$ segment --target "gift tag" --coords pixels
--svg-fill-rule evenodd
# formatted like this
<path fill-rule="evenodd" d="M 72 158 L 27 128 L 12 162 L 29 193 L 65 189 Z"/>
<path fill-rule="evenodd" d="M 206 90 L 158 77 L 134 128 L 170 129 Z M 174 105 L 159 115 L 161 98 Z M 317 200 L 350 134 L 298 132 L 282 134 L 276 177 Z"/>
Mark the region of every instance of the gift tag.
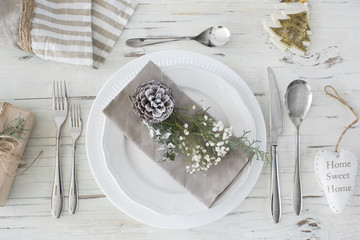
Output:
<path fill-rule="evenodd" d="M 347 126 L 340 136 L 336 144 L 334 151 L 320 150 L 315 157 L 315 173 L 319 182 L 323 189 L 327 198 L 329 206 L 334 213 L 341 214 L 349 205 L 355 189 L 355 181 L 357 173 L 358 162 L 357 157 L 350 149 L 343 149 L 338 153 L 338 148 L 342 138 L 351 127 L 356 124 L 359 119 L 359 115 L 357 113 L 337 92 L 332 86 L 325 86 L 324 90 L 326 94 L 338 100 L 352 111 L 356 118 L 351 124 Z M 332 89 L 333 93 L 329 93 L 328 89 Z"/>
<path fill-rule="evenodd" d="M 355 178 L 356 180 L 358 161 L 356 156 L 351 150 L 343 149 L 339 153 L 331 151 L 323 150 L 319 151 L 316 155 L 315 160 L 315 173 L 318 179 L 318 180 L 324 191 L 331 209 L 334 213 L 341 214 L 346 208 L 349 204 L 353 195 L 355 188 Z"/>

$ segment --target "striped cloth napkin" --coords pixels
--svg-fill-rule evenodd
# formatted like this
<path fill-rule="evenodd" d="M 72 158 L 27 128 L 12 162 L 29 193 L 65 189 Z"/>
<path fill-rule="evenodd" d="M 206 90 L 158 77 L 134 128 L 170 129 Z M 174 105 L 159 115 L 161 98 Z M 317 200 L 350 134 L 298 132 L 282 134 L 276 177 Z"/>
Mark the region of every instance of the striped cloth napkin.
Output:
<path fill-rule="evenodd" d="M 132 0 L 0 0 L 0 32 L 4 32 L 0 37 L 0 43 L 7 45 L 15 46 L 19 48 L 32 53 L 44 59 L 73 64 L 93 66 L 95 68 L 99 68 L 108 56 L 126 25 L 136 9 L 137 3 Z"/>

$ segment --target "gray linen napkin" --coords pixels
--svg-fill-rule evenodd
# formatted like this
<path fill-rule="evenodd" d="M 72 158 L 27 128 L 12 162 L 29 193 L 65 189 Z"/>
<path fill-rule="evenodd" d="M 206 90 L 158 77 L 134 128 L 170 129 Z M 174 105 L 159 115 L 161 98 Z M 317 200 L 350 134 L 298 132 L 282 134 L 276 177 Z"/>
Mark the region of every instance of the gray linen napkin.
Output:
<path fill-rule="evenodd" d="M 228 155 L 217 165 L 210 168 L 205 176 L 202 172 L 197 172 L 192 174 L 186 173 L 185 168 L 184 156 L 180 153 L 173 162 L 165 162 L 161 161 L 161 156 L 162 152 L 156 150 L 161 146 L 153 142 L 149 134 L 148 128 L 143 124 L 141 119 L 135 114 L 128 96 L 132 96 L 138 86 L 143 83 L 153 80 L 163 80 L 163 83 L 172 89 L 175 99 L 175 106 L 178 107 L 197 105 L 198 108 L 201 108 L 190 98 L 169 78 L 152 62 L 150 61 L 138 74 L 109 104 L 103 111 L 106 116 L 122 130 L 126 137 L 132 141 L 149 157 L 157 163 L 173 178 L 182 186 L 209 208 L 216 199 L 230 184 L 233 180 L 241 171 L 248 162 L 246 154 L 238 149 Z"/>

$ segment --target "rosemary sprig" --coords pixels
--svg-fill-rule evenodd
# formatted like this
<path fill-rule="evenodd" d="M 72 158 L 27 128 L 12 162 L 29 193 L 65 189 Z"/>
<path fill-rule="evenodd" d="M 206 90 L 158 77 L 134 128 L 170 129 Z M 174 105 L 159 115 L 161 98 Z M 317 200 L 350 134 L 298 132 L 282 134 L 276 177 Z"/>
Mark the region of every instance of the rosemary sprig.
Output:
<path fill-rule="evenodd" d="M 246 153 L 248 158 L 250 159 L 250 164 L 252 160 L 251 155 L 255 154 L 257 160 L 261 160 L 265 162 L 270 165 L 271 163 L 267 156 L 267 152 L 260 150 L 260 146 L 255 146 L 255 144 L 260 142 L 261 141 L 254 140 L 250 141 L 246 136 L 247 134 L 251 132 L 252 131 L 243 131 L 243 135 L 237 138 L 236 137 L 236 141 L 229 141 L 229 145 L 230 145 L 232 149 L 241 149 Z"/>
<path fill-rule="evenodd" d="M 3 124 L 3 128 L 1 132 L 0 130 L 0 135 L 4 135 L 14 137 L 20 140 L 21 139 L 25 139 L 22 137 L 25 133 L 25 131 L 29 131 L 28 129 L 24 129 L 25 123 L 25 118 L 21 117 L 21 112 L 18 117 L 8 122 L 8 119 L 5 120 Z M 0 140 L 2 140 L 1 137 Z"/>

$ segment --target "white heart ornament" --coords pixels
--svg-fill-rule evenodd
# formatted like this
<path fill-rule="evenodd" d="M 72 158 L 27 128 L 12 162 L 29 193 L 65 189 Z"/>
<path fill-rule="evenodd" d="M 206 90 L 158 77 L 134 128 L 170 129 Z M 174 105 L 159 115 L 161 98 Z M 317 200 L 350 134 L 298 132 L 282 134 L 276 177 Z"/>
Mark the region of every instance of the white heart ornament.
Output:
<path fill-rule="evenodd" d="M 356 156 L 351 150 L 343 149 L 338 153 L 332 151 L 322 150 L 317 153 L 315 157 L 315 173 L 317 177 L 319 182 L 323 189 L 327 198 L 329 206 L 334 213 L 341 214 L 346 208 L 349 204 L 353 195 L 355 188 L 355 181 L 357 173 L 358 161 Z"/>

